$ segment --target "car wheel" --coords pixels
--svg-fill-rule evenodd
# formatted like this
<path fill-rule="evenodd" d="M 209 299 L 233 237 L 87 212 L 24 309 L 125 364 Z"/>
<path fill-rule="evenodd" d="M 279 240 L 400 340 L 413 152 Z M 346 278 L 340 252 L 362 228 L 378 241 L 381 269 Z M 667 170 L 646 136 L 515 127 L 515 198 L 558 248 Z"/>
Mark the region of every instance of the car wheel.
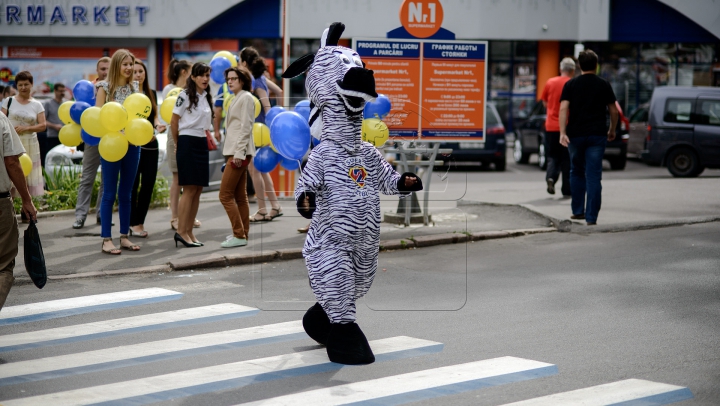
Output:
<path fill-rule="evenodd" d="M 502 159 L 495 161 L 495 167 L 496 171 L 505 171 L 506 167 L 506 160 L 503 156 L 503 159 Z"/>
<path fill-rule="evenodd" d="M 667 161 L 667 166 L 670 173 L 675 177 L 696 177 L 705 169 L 700 164 L 697 154 L 692 150 L 688 148 L 678 148 L 673 150 L 668 154 Z"/>
<path fill-rule="evenodd" d="M 622 156 L 618 158 L 613 160 L 609 160 L 610 166 L 612 170 L 624 170 L 626 165 L 627 160 L 627 156 Z"/>
<path fill-rule="evenodd" d="M 514 145 L 513 157 L 515 162 L 521 164 L 527 164 L 529 160 L 529 154 L 523 152 L 523 147 L 522 142 L 520 137 L 516 134 Z"/>
<path fill-rule="evenodd" d="M 540 169 L 545 170 L 547 169 L 547 160 L 545 146 L 542 142 L 539 146 L 538 151 L 538 164 L 540 168 Z"/>

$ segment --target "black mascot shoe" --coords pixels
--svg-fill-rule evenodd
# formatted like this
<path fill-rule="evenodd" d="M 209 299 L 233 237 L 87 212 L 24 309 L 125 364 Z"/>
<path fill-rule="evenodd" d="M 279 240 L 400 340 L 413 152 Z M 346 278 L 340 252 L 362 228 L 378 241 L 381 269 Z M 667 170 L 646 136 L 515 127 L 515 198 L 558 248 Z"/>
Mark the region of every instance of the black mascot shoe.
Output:
<path fill-rule="evenodd" d="M 320 304 L 316 302 L 306 313 L 303 318 L 303 326 L 308 336 L 317 342 L 322 345 L 326 345 L 331 326 L 329 319 L 325 312 L 322 308 Z"/>
<path fill-rule="evenodd" d="M 375 358 L 367 340 L 360 328 L 355 322 L 348 324 L 331 324 L 330 334 L 328 336 L 326 347 L 328 356 L 331 362 L 349 365 L 359 365 L 370 364 L 374 362 Z"/>

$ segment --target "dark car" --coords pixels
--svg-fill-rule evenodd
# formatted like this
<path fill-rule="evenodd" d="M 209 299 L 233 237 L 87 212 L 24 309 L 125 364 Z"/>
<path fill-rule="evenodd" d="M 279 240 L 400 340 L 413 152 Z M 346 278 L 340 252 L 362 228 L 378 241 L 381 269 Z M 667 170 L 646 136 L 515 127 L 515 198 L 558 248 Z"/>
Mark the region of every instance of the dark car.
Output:
<path fill-rule="evenodd" d="M 647 140 L 641 158 L 649 164 L 666 165 L 670 173 L 676 177 L 695 177 L 701 174 L 705 168 L 720 168 L 720 88 L 706 87 L 658 87 L 654 89 L 650 104 Z"/>
<path fill-rule="evenodd" d="M 538 154 L 538 166 L 545 171 L 547 163 L 545 147 L 545 132 L 546 108 L 542 102 L 538 102 L 533 109 L 527 120 L 519 121 L 515 135 L 513 157 L 516 163 L 523 164 L 528 164 L 531 154 Z M 610 164 L 611 169 L 616 170 L 621 170 L 625 168 L 627 157 L 627 146 L 628 136 L 627 132 L 628 120 L 623 114 L 621 108 L 616 102 L 618 108 L 619 116 L 618 124 L 616 128 L 616 139 L 608 142 L 606 146 L 604 157 Z"/>
<path fill-rule="evenodd" d="M 450 148 L 454 151 L 448 156 L 440 156 L 444 161 L 467 162 L 477 162 L 483 165 L 487 165 L 492 163 L 497 171 L 504 171 L 506 167 L 506 147 L 505 128 L 502 123 L 498 111 L 493 103 L 487 103 L 485 113 L 486 121 L 486 125 L 484 141 L 464 142 L 456 142 L 442 143 L 440 148 Z"/>

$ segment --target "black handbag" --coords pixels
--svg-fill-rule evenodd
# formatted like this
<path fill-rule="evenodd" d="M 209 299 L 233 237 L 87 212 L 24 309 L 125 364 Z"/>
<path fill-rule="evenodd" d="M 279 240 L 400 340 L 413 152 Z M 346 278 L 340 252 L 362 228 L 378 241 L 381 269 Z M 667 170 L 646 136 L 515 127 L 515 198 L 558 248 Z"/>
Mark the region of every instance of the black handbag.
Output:
<path fill-rule="evenodd" d="M 24 259 L 26 271 L 35 285 L 37 287 L 41 289 L 45 286 L 47 279 L 47 274 L 44 256 L 38 230 L 33 219 L 31 221 L 28 227 L 24 232 Z"/>

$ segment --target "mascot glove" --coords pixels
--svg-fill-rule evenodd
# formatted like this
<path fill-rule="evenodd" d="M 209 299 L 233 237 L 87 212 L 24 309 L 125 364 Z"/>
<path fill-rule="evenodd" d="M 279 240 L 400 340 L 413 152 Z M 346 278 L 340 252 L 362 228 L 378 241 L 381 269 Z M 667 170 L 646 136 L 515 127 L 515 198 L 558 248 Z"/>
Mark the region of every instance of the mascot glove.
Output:
<path fill-rule="evenodd" d="M 399 192 L 405 194 L 409 194 L 409 193 L 423 190 L 422 180 L 415 173 L 409 172 L 405 172 L 407 173 L 403 173 L 398 181 L 397 187 Z M 405 187 L 405 181 L 407 177 L 416 177 L 416 183 L 409 187 Z"/>
<path fill-rule="evenodd" d="M 296 200 L 297 209 L 300 215 L 307 219 L 311 219 L 316 208 L 316 196 L 314 192 L 305 192 Z M 304 202 L 306 196 L 309 201 L 309 208 L 304 208 Z"/>

